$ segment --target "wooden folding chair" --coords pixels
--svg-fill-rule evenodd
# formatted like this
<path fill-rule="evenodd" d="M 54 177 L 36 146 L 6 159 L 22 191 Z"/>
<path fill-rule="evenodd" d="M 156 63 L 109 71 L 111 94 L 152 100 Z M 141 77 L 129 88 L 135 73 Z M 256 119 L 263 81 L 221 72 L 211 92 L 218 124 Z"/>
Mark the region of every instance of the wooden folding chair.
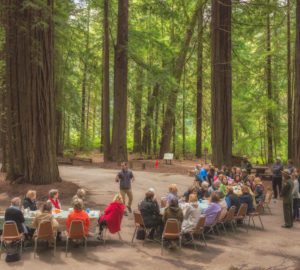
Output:
<path fill-rule="evenodd" d="M 196 226 L 193 230 L 189 231 L 189 233 L 191 237 L 192 240 L 190 241 L 194 244 L 194 248 L 195 250 L 197 249 L 195 241 L 195 236 L 199 236 L 199 239 L 201 239 L 200 236 L 202 236 L 202 239 L 205 244 L 206 248 L 207 247 L 207 243 L 204 234 L 204 230 L 206 218 L 206 216 L 201 216 L 198 221 Z"/>
<path fill-rule="evenodd" d="M 3 248 L 7 248 L 8 243 L 10 243 L 15 242 L 20 243 L 20 257 L 22 253 L 22 252 L 24 237 L 24 233 L 19 233 L 18 228 L 15 221 L 5 221 L 5 222 L 3 225 L 3 231 L 0 240 L 1 240 L 0 251 L 0 255 L 1 257 L 2 250 Z"/>
<path fill-rule="evenodd" d="M 241 221 L 244 226 L 244 220 L 246 216 L 248 207 L 248 204 L 242 204 L 240 207 L 238 212 L 236 216 L 233 217 L 233 219 L 235 222 L 236 228 L 237 226 L 237 222 L 240 221 Z M 248 232 L 248 227 L 247 230 Z"/>
<path fill-rule="evenodd" d="M 232 206 L 227 213 L 223 220 L 219 222 L 222 226 L 224 230 L 224 231 L 227 235 L 226 225 L 229 224 L 230 224 L 233 232 L 234 232 L 234 221 L 233 219 L 236 207 L 234 206 Z"/>
<path fill-rule="evenodd" d="M 264 230 L 264 227 L 262 222 L 261 217 L 260 217 L 263 210 L 263 207 L 264 203 L 262 202 L 258 204 L 256 211 L 248 214 L 249 218 L 248 223 L 248 228 L 250 224 L 250 220 L 251 218 L 254 226 L 255 229 L 255 226 L 254 217 L 258 217 L 260 221 L 262 230 Z"/>
<path fill-rule="evenodd" d="M 55 257 L 56 249 L 56 234 L 53 230 L 52 224 L 50 220 L 42 220 L 38 227 L 36 235 L 34 235 L 35 246 L 34 247 L 34 256 L 35 256 L 37 252 L 37 248 L 38 240 L 45 240 L 49 241 L 53 240 L 54 244 L 54 255 Z"/>
<path fill-rule="evenodd" d="M 85 234 L 83 221 L 81 220 L 72 220 L 70 225 L 70 229 L 68 233 L 67 231 L 66 248 L 66 255 L 67 257 L 69 241 L 70 239 L 75 240 L 83 240 L 84 242 L 85 251 L 86 253 L 87 243 L 87 238 Z"/>
<path fill-rule="evenodd" d="M 272 214 L 271 210 L 269 206 L 270 203 L 273 195 L 273 191 L 268 191 L 265 197 L 265 199 L 263 203 L 263 211 L 266 207 L 271 215 Z"/>
<path fill-rule="evenodd" d="M 176 219 L 168 219 L 165 225 L 164 230 L 162 235 L 161 248 L 161 255 L 163 255 L 164 240 L 172 240 L 179 239 L 179 247 L 181 252 L 181 235 L 178 220 Z"/>
<path fill-rule="evenodd" d="M 144 243 L 147 237 L 148 234 L 149 236 L 149 233 L 151 229 L 152 228 L 147 228 L 145 227 L 143 219 L 141 213 L 139 211 L 135 211 L 133 212 L 134 216 L 135 228 L 134 233 L 132 239 L 131 243 L 132 242 L 133 243 L 135 237 L 138 229 L 140 228 L 144 230 L 145 230 L 146 233 L 144 241 Z"/>

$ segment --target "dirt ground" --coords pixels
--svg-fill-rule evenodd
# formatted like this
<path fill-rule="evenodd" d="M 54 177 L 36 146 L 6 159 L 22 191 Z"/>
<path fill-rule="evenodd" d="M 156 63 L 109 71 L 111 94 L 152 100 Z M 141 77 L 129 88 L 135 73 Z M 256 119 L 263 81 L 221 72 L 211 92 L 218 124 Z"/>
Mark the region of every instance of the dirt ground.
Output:
<path fill-rule="evenodd" d="M 197 244 L 198 250 L 194 250 L 193 246 L 183 247 L 182 252 L 165 250 L 162 257 L 160 253 L 160 244 L 146 242 L 144 246 L 141 241 L 136 240 L 131 247 L 131 239 L 134 229 L 133 214 L 123 218 L 121 234 L 124 242 L 119 241 L 117 235 L 110 235 L 106 245 L 96 240 L 95 236 L 89 237 L 87 254 L 84 253 L 82 248 L 72 248 L 67 258 L 65 254 L 65 242 L 59 242 L 56 257 L 53 257 L 50 251 L 41 245 L 38 257 L 34 259 L 32 247 L 26 248 L 21 261 L 10 264 L 4 263 L 4 255 L 1 256 L 0 269 L 52 269 L 56 268 L 71 269 L 75 267 L 83 269 L 106 269 L 110 270 L 153 269 L 194 269 L 223 270 L 243 269 L 252 270 L 256 269 L 289 270 L 300 269 L 300 223 L 296 223 L 293 229 L 283 229 L 282 201 L 278 200 L 271 205 L 272 215 L 266 214 L 261 216 L 266 230 L 250 228 L 248 234 L 245 229 L 240 228 L 237 233 L 222 234 L 221 236 L 212 235 L 207 238 L 208 247 L 204 247 L 200 242 Z M 75 166 L 60 166 L 60 173 L 63 180 L 86 188 L 89 194 L 87 204 L 90 208 L 104 210 L 113 197 L 119 190 L 118 184 L 114 180 L 117 170 Z M 155 187 L 157 199 L 166 194 L 170 183 L 176 183 L 179 189 L 179 193 L 183 193 L 193 182 L 193 178 L 185 175 L 166 173 L 158 173 L 138 171 L 134 171 L 136 180 L 133 185 L 134 199 L 133 205 L 135 210 L 139 201 L 143 199 L 145 191 L 150 187 Z M 70 205 L 66 202 L 62 204 L 64 209 L 68 209 Z M 7 194 L 0 193 L 0 197 L 4 198 Z"/>

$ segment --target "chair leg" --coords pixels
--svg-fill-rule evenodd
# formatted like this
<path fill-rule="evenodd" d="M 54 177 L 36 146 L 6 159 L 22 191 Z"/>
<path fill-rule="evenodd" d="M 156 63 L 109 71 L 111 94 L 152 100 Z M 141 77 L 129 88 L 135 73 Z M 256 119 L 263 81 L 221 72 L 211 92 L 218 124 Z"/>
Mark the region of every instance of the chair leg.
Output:
<path fill-rule="evenodd" d="M 250 216 L 249 216 L 247 229 L 247 233 L 248 233 L 248 229 L 250 225 Z"/>
<path fill-rule="evenodd" d="M 135 235 L 137 231 L 137 227 L 136 225 L 134 232 L 131 243 L 133 243 L 135 236 Z"/>
<path fill-rule="evenodd" d="M 34 259 L 36 257 L 37 251 L 37 236 L 34 240 Z"/>
<path fill-rule="evenodd" d="M 85 253 L 87 253 L 87 237 L 84 237 L 84 245 Z"/>
<path fill-rule="evenodd" d="M 218 227 L 218 224 L 215 225 L 216 229 L 218 235 L 221 236 L 221 234 Z"/>
<path fill-rule="evenodd" d="M 182 253 L 181 240 L 182 239 L 181 236 L 181 234 L 179 238 L 179 243 L 180 253 Z"/>
<path fill-rule="evenodd" d="M 54 249 L 53 254 L 55 258 L 56 255 L 56 237 L 54 237 Z"/>
<path fill-rule="evenodd" d="M 23 249 L 22 251 L 23 248 L 23 240 L 21 238 L 21 240 L 20 243 L 21 241 L 20 246 L 20 257 L 22 254 Z"/>
<path fill-rule="evenodd" d="M 3 240 L 1 238 L 0 251 L 0 258 L 1 260 L 1 256 L 3 248 Z"/>
<path fill-rule="evenodd" d="M 258 215 L 262 228 L 263 231 L 264 229 L 264 228 L 260 215 Z"/>
<path fill-rule="evenodd" d="M 194 245 L 194 249 L 197 250 L 197 249 L 195 241 L 193 234 L 194 233 L 189 234 L 191 235 L 192 241 Z"/>
<path fill-rule="evenodd" d="M 120 232 L 118 232 L 119 240 L 123 242 L 123 240 L 121 236 Z"/>
<path fill-rule="evenodd" d="M 161 255 L 163 255 L 163 238 L 162 236 L 161 245 Z"/>
<path fill-rule="evenodd" d="M 254 217 L 252 217 L 252 221 L 254 226 L 254 230 L 256 228 L 254 220 Z"/>
<path fill-rule="evenodd" d="M 69 241 L 69 237 L 67 237 L 66 242 L 66 255 L 67 257 L 68 249 Z"/>
<path fill-rule="evenodd" d="M 204 233 L 202 230 L 202 237 L 206 247 L 207 247 L 207 244 Z"/>
<path fill-rule="evenodd" d="M 223 228 L 226 235 L 228 235 L 226 228 L 224 224 L 225 223 L 221 223 Z"/>

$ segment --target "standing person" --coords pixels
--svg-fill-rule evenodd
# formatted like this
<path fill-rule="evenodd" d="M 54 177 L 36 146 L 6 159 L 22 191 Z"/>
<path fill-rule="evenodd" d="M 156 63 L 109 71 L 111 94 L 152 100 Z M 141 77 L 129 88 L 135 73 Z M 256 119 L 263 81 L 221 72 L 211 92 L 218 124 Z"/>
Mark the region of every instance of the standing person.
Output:
<path fill-rule="evenodd" d="M 244 154 L 243 159 L 241 162 L 241 169 L 245 169 L 249 175 L 250 173 L 251 175 L 252 164 L 248 161 L 248 157 L 245 155 Z"/>
<path fill-rule="evenodd" d="M 49 202 L 50 200 L 55 209 L 61 209 L 61 205 L 58 199 L 59 194 L 57 189 L 51 189 L 49 192 Z"/>
<path fill-rule="evenodd" d="M 207 176 L 208 176 L 209 167 L 208 165 L 202 170 L 201 170 L 198 176 L 198 182 L 199 180 L 201 185 L 202 181 L 206 181 Z"/>
<path fill-rule="evenodd" d="M 286 168 L 282 173 L 284 180 L 283 187 L 281 193 L 282 198 L 283 196 L 283 208 L 285 224 L 281 226 L 284 228 L 290 228 L 293 226 L 292 207 L 293 200 L 293 196 L 292 191 L 293 193 L 294 184 L 292 180 L 290 178 L 290 174 L 288 170 Z"/>
<path fill-rule="evenodd" d="M 292 178 L 294 185 L 292 193 L 293 197 L 293 220 L 295 221 L 299 221 L 299 198 L 300 200 L 299 185 L 298 178 L 296 174 L 292 174 Z"/>
<path fill-rule="evenodd" d="M 274 164 L 273 165 L 271 169 L 272 173 L 272 183 L 274 195 L 274 198 L 277 199 L 278 194 L 277 189 L 277 185 L 279 190 L 279 194 L 281 193 L 282 183 L 282 175 L 283 165 L 281 162 L 281 158 L 279 157 L 276 158 L 276 163 Z"/>
<path fill-rule="evenodd" d="M 116 178 L 116 181 L 120 183 L 120 193 L 122 197 L 125 206 L 125 198 L 126 194 L 128 198 L 128 202 L 127 206 L 129 213 L 132 213 L 132 211 L 131 207 L 133 199 L 133 195 L 132 191 L 131 184 L 134 180 L 134 177 L 132 172 L 127 166 L 127 162 L 122 162 L 121 165 L 121 170 L 118 174 Z M 125 209 L 124 214 L 126 216 L 127 216 L 127 212 Z"/>

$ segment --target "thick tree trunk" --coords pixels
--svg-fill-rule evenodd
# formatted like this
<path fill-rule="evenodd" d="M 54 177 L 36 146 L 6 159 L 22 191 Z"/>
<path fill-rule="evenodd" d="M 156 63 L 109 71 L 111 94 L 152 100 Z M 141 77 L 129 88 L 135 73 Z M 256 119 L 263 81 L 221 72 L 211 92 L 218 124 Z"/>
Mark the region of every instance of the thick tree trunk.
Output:
<path fill-rule="evenodd" d="M 102 110 L 103 114 L 102 119 L 102 131 L 101 129 L 103 141 L 101 140 L 103 146 L 104 158 L 104 162 L 109 161 L 110 157 L 110 105 L 109 82 L 109 28 L 109 24 L 108 20 L 109 12 L 108 0 L 104 0 L 104 29 L 103 56 L 104 54 L 103 61 L 103 75 L 102 98 Z"/>
<path fill-rule="evenodd" d="M 183 92 L 182 109 L 182 151 L 183 157 L 185 157 L 186 151 L 186 147 L 185 143 L 186 139 L 186 129 L 185 125 L 186 113 L 185 109 L 186 97 L 185 81 L 186 79 L 186 70 L 184 66 L 183 85 Z"/>
<path fill-rule="evenodd" d="M 300 0 L 296 0 L 296 34 L 295 55 L 295 81 L 294 102 L 294 110 L 295 114 L 294 119 L 294 146 L 293 144 L 294 149 L 294 153 L 293 158 L 294 158 L 295 166 L 299 168 L 300 166 Z"/>
<path fill-rule="evenodd" d="M 112 141 L 111 152 L 112 160 L 117 161 L 125 161 L 128 159 L 127 154 L 127 95 L 127 85 L 128 63 L 128 54 L 127 50 L 128 36 L 128 9 L 129 7 L 128 0 L 119 0 L 118 5 L 118 19 L 117 42 L 115 49 L 114 74 L 114 107 L 113 128 Z"/>
<path fill-rule="evenodd" d="M 267 79 L 267 96 L 270 101 L 272 100 L 272 80 L 271 75 L 272 77 L 271 68 L 271 40 L 270 19 L 270 14 L 268 14 L 267 17 L 267 53 L 268 51 L 267 60 L 267 65 L 266 69 Z M 269 164 L 273 162 L 273 141 L 272 137 L 273 121 L 272 111 L 270 107 L 268 105 L 267 112 L 267 131 L 268 151 L 268 162 Z M 267 4 L 269 4 L 271 0 L 267 0 Z"/>
<path fill-rule="evenodd" d="M 287 93 L 288 119 L 288 158 L 292 158 L 293 144 L 292 140 L 293 136 L 293 123 L 292 106 L 293 108 L 292 99 L 291 76 L 291 42 L 290 21 L 290 0 L 287 0 L 287 89 L 288 95 Z"/>
<path fill-rule="evenodd" d="M 156 100 L 155 111 L 155 124 L 153 132 L 153 151 L 156 156 L 157 152 L 157 144 L 158 132 L 158 128 L 159 112 L 159 106 L 160 108 L 159 102 L 160 101 Z"/>
<path fill-rule="evenodd" d="M 219 168 L 223 165 L 231 166 L 232 161 L 232 83 L 231 60 L 231 0 L 212 0 L 212 31 L 211 74 L 211 109 L 212 113 L 211 128 L 212 160 L 213 164 Z"/>
<path fill-rule="evenodd" d="M 9 168 L 7 178 L 12 181 L 23 182 L 34 184 L 50 184 L 60 180 L 56 159 L 55 124 L 55 101 L 54 78 L 54 35 L 53 10 L 54 0 L 48 0 L 46 5 L 40 5 L 38 1 L 34 1 L 34 8 L 30 5 L 24 5 L 25 0 L 3 0 L 4 16 L 6 35 L 6 53 L 7 121 L 8 155 Z"/>
<path fill-rule="evenodd" d="M 171 89 L 171 90 L 168 96 L 168 100 L 166 110 L 163 121 L 162 131 L 162 135 L 160 153 L 161 159 L 165 153 L 170 152 L 170 145 L 171 139 L 173 132 L 176 107 L 178 91 L 179 91 L 179 87 L 175 87 Z M 197 20 L 199 12 L 203 5 L 203 1 L 199 1 L 198 5 L 193 15 L 189 25 L 186 31 L 184 39 L 181 45 L 180 51 L 174 62 L 174 66 L 173 75 L 178 85 L 180 85 L 181 76 L 186 59 L 186 57 L 189 46 L 194 30 Z"/>
<path fill-rule="evenodd" d="M 133 152 L 136 153 L 141 153 L 142 151 L 141 132 L 142 112 L 142 106 L 143 86 L 143 72 L 142 68 L 138 67 L 137 73 L 136 84 L 136 94 L 134 97 L 134 111 L 135 109 L 134 118 L 134 141 Z"/>
<path fill-rule="evenodd" d="M 197 48 L 197 103 L 196 124 L 196 157 L 201 158 L 202 154 L 202 94 L 203 90 L 202 81 L 202 77 L 203 55 L 203 8 L 202 8 L 199 13 L 198 18 L 198 27 Z"/>

